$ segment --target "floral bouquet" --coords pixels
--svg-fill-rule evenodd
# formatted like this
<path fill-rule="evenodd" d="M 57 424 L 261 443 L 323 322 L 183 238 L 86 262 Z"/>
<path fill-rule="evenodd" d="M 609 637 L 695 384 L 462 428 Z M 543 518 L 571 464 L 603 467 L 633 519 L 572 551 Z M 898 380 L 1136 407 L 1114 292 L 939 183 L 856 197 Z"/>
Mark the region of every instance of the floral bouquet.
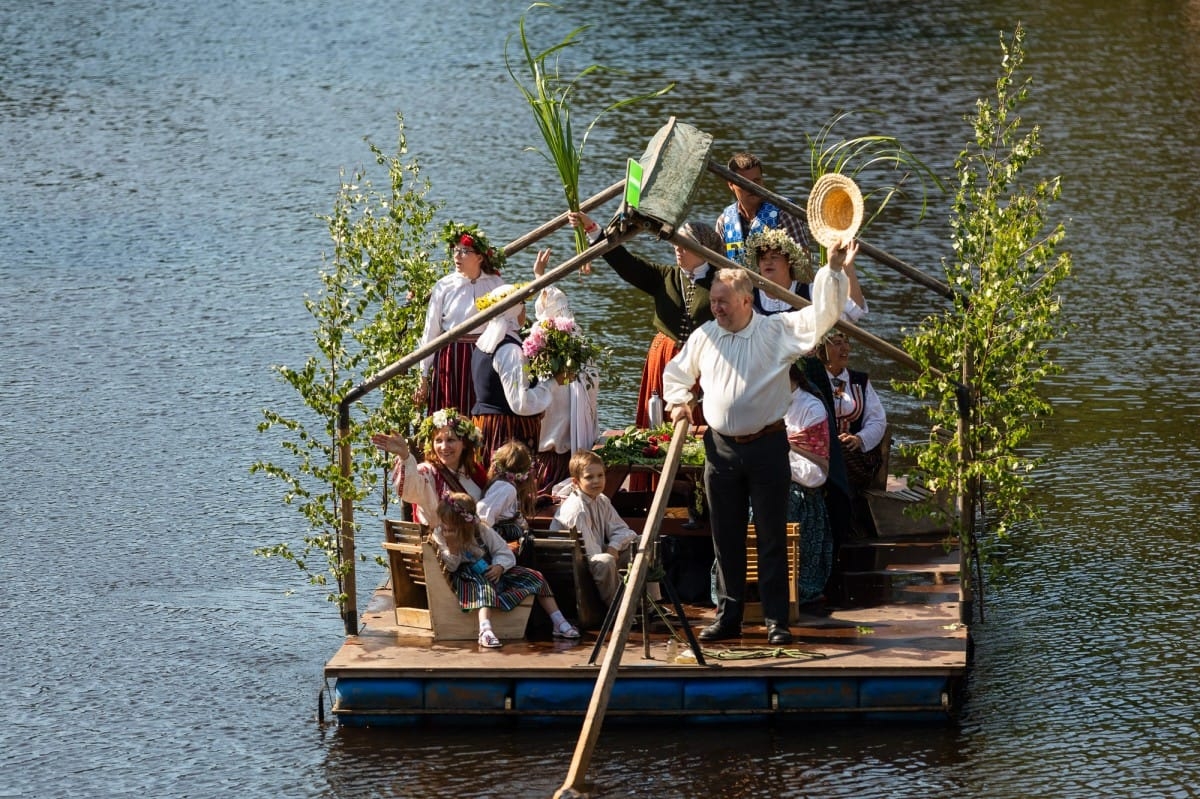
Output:
<path fill-rule="evenodd" d="M 580 332 L 574 320 L 568 317 L 561 316 L 541 320 L 535 323 L 523 343 L 523 351 L 528 361 L 529 371 L 540 379 L 561 378 L 563 383 L 571 382 L 586 365 L 602 360 L 605 350 Z"/>

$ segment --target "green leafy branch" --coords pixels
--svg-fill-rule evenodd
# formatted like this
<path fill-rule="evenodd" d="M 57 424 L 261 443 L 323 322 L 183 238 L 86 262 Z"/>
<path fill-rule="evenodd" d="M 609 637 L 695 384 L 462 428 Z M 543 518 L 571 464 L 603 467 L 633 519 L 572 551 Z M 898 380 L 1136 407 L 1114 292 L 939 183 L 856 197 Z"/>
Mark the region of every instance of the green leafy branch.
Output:
<path fill-rule="evenodd" d="M 1061 193 L 1060 178 L 1025 180 L 1026 167 L 1043 152 L 1038 126 L 1025 130 L 1017 110 L 1027 98 L 1032 79 L 1015 82 L 1024 60 L 1024 30 L 1019 26 L 1008 41 L 1001 37 L 1003 60 L 994 103 L 980 98 L 973 121 L 974 140 L 955 160 L 959 181 L 951 219 L 954 259 L 944 265 L 948 284 L 956 290 L 952 307 L 923 321 L 918 329 L 906 332 L 904 347 L 924 370 L 915 379 L 894 381 L 895 389 L 933 403 L 927 409 L 933 433 L 927 442 L 901 447 L 902 454 L 914 457 L 917 468 L 929 486 L 978 499 L 979 514 L 956 520 L 974 584 L 982 586 L 985 569 L 996 575 L 1004 571 L 1002 555 L 1018 525 L 1037 519 L 1037 509 L 1029 502 L 1029 478 L 1041 462 L 1024 448 L 1031 434 L 1054 409 L 1038 390 L 1044 378 L 1061 371 L 1051 358 L 1050 344 L 1066 334 L 1057 285 L 1071 273 L 1070 255 L 1057 252 L 1066 235 L 1062 223 L 1051 225 L 1050 209 Z M 957 427 L 961 399 L 956 392 L 960 385 L 969 387 L 967 424 L 964 436 L 946 434 Z"/>
<path fill-rule="evenodd" d="M 338 405 L 352 387 L 415 348 L 422 331 L 431 286 L 449 267 L 430 256 L 437 237 L 430 231 L 437 206 L 426 198 L 430 184 L 421 180 L 418 162 L 404 160 L 407 150 L 403 119 L 398 114 L 399 136 L 396 155 L 389 155 L 367 141 L 376 165 L 386 169 L 388 188 L 375 188 L 366 168 L 359 168 L 348 181 L 343 171 L 331 214 L 324 216 L 333 245 L 332 257 L 325 257 L 318 297 L 305 297 L 305 307 L 316 322 L 312 337 L 315 350 L 301 367 L 275 366 L 275 371 L 298 393 L 308 413 L 295 417 L 266 408 L 258 430 L 278 433 L 287 463 L 260 460 L 251 466 L 251 472 L 265 474 L 284 483 L 283 502 L 298 509 L 309 527 L 297 542 L 287 541 L 257 549 L 256 555 L 289 559 L 316 585 L 327 586 L 331 576 L 338 587 L 327 598 L 341 605 L 346 599 L 343 582 L 349 570 L 339 552 L 343 498 L 359 507 L 378 487 L 384 459 L 369 442 L 369 433 L 379 430 L 406 430 L 420 412 L 412 401 L 418 376 L 408 374 L 385 385 L 376 408 L 359 401 L 353 409 L 350 434 L 353 469 L 350 478 L 342 476 L 337 457 L 338 432 L 336 428 Z"/>
<path fill-rule="evenodd" d="M 571 118 L 571 102 L 582 79 L 597 73 L 628 74 L 593 63 L 571 77 L 564 77 L 560 71 L 559 61 L 562 54 L 577 43 L 579 37 L 591 26 L 581 25 L 568 32 L 558 43 L 538 52 L 531 46 L 526 31 L 526 17 L 536 8 L 559 9 L 557 5 L 545 2 L 534 2 L 518 21 L 518 34 L 525 77 L 519 77 L 509 56 L 510 35 L 505 44 L 504 53 L 506 69 L 528 104 L 545 143 L 545 151 L 530 147 L 526 149 L 539 153 L 557 169 L 568 207 L 572 211 L 579 211 L 580 173 L 584 150 L 591 130 L 603 115 L 638 102 L 665 94 L 674 88 L 674 82 L 660 89 L 617 101 L 608 105 L 593 118 L 576 145 Z M 581 252 L 589 246 L 584 231 L 575 229 L 577 252 Z"/>

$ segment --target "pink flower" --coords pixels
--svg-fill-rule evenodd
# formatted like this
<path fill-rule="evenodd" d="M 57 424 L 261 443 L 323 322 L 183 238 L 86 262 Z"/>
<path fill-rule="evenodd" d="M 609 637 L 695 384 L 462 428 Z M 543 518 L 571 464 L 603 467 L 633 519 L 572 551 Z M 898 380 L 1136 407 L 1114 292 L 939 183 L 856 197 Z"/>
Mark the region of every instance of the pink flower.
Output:
<path fill-rule="evenodd" d="M 573 333 L 577 330 L 574 321 L 567 317 L 556 317 L 549 321 L 557 331 L 569 333 Z"/>
<path fill-rule="evenodd" d="M 531 330 L 530 334 L 522 344 L 523 351 L 526 356 L 532 358 L 543 350 L 546 345 L 546 332 L 542 326 L 538 325 Z"/>

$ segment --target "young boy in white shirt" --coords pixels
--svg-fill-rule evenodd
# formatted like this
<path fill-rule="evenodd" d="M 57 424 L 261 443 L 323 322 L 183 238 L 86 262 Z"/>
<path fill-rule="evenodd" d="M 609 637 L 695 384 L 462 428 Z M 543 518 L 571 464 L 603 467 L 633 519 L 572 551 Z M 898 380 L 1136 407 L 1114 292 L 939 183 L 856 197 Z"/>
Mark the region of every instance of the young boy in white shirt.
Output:
<path fill-rule="evenodd" d="M 619 569 L 629 565 L 639 535 L 625 523 L 603 491 L 606 477 L 604 463 L 597 453 L 586 450 L 577 450 L 570 459 L 569 468 L 572 485 L 571 491 L 557 511 L 550 525 L 552 530 L 563 530 L 575 527 L 580 534 L 588 560 L 590 573 L 605 604 L 611 604 L 620 584 Z"/>

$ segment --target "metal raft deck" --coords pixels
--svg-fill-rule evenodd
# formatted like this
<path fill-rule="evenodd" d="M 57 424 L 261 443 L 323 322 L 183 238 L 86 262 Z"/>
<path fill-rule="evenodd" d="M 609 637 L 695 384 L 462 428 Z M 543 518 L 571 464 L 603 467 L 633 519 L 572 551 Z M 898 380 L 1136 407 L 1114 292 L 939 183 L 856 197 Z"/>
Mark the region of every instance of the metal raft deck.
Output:
<path fill-rule="evenodd" d="M 908 536 L 904 541 L 876 540 L 862 544 L 878 561 L 846 575 L 847 593 L 859 607 L 833 611 L 829 616 L 802 616 L 791 624 L 796 643 L 783 648 L 766 645 L 764 627 L 746 624 L 743 638 L 704 646 L 707 666 L 668 663 L 666 627 L 652 623 L 648 645 L 637 628 L 630 635 L 606 714 L 611 723 L 660 716 L 699 722 L 783 719 L 946 721 L 953 718 L 961 698 L 968 664 L 969 631 L 960 621 L 957 551 L 947 551 L 932 537 L 921 543 Z M 389 588 L 378 589 L 361 620 L 360 636 L 349 637 L 325 667 L 326 682 L 332 684 L 332 707 L 340 725 L 381 726 L 512 720 L 539 724 L 574 721 L 584 717 L 604 653 L 588 666 L 597 634 L 585 631 L 582 641 L 506 640 L 501 650 L 482 650 L 473 642 L 436 642 L 396 626 Z M 691 605 L 684 607 L 694 631 L 712 620 L 713 610 Z M 871 560 L 859 551 L 859 562 Z"/>

